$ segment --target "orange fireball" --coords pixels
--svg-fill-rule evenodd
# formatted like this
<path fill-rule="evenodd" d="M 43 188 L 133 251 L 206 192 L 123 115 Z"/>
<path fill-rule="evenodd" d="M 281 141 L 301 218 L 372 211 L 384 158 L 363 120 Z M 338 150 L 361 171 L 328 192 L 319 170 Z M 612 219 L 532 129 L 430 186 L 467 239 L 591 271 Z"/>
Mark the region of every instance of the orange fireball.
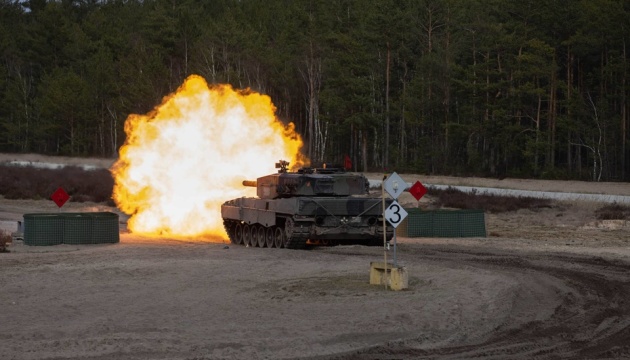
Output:
<path fill-rule="evenodd" d="M 176 92 L 168 96 L 151 112 L 145 115 L 130 114 L 125 123 L 126 141 L 120 150 L 120 158 L 112 168 L 115 180 L 113 197 L 120 210 L 131 215 L 127 228 L 134 233 L 182 237 L 218 236 L 226 239 L 219 207 L 224 201 L 243 196 L 255 196 L 255 189 L 242 187 L 242 180 L 255 178 L 275 171 L 274 166 L 279 159 L 289 159 L 291 163 L 298 166 L 302 141 L 290 123 L 287 127 L 276 118 L 274 106 L 268 96 L 249 91 L 236 91 L 229 85 L 209 86 L 201 76 L 191 75 Z"/>

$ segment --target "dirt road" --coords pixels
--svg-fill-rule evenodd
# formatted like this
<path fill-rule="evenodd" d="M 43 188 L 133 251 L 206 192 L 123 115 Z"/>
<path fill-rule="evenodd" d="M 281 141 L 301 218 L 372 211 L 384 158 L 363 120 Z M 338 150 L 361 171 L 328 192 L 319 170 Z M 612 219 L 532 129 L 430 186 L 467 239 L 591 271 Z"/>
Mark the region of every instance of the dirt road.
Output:
<path fill-rule="evenodd" d="M 0 263 L 0 293 L 3 359 L 249 359 L 278 358 L 343 359 L 490 358 L 630 358 L 630 259 L 628 252 L 586 248 L 525 249 L 510 245 L 516 240 L 491 239 L 399 239 L 399 261 L 409 267 L 410 289 L 399 292 L 385 291 L 382 287 L 369 285 L 369 262 L 382 259 L 382 249 L 359 246 L 320 248 L 304 251 L 251 248 L 221 244 L 147 239 L 124 233 L 120 244 L 42 247 L 13 246 L 11 254 L 3 254 Z"/>
<path fill-rule="evenodd" d="M 598 358 L 630 358 L 630 289 L 629 285 L 630 263 L 596 256 L 556 253 L 509 251 L 494 249 L 477 249 L 453 245 L 425 244 L 406 248 L 407 256 L 412 256 L 426 263 L 454 269 L 464 269 L 473 273 L 491 272 L 501 279 L 510 279 L 513 283 L 509 293 L 503 293 L 503 312 L 492 311 L 489 315 L 500 318 L 497 325 L 485 333 L 473 328 L 485 325 L 483 319 L 472 320 L 464 307 L 462 311 L 462 326 L 470 329 L 462 339 L 429 345 L 420 333 L 407 339 L 397 340 L 342 356 L 330 357 L 336 359 L 367 359 L 474 358 Z M 494 301 L 487 304 L 491 307 Z"/>

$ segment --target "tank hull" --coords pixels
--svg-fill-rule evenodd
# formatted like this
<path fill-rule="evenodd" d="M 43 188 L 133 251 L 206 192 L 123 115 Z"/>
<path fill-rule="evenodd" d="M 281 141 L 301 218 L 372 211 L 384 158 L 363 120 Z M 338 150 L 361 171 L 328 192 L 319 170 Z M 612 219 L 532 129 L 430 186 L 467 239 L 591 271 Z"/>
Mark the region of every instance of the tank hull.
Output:
<path fill-rule="evenodd" d="M 227 232 L 232 243 L 252 246 L 269 247 L 304 248 L 308 243 L 317 244 L 352 244 L 383 245 L 382 199 L 363 196 L 325 197 L 297 197 L 271 199 L 249 198 L 240 198 L 228 201 L 222 205 L 221 210 Z M 393 228 L 387 224 L 385 237 L 388 241 L 393 235 Z M 387 198 L 386 207 L 393 201 Z"/>

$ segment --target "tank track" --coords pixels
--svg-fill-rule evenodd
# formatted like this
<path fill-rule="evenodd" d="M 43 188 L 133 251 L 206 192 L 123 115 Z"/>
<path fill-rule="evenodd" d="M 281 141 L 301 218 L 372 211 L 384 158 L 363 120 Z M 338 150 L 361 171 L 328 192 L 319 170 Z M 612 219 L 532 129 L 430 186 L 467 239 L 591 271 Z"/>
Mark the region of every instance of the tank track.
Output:
<path fill-rule="evenodd" d="M 304 249 L 306 246 L 308 238 L 308 228 L 302 227 L 292 227 L 290 231 L 290 237 L 285 234 L 287 234 L 287 230 L 284 226 L 280 228 L 285 235 L 284 241 L 281 247 L 289 249 Z M 230 240 L 231 244 L 246 246 L 259 247 L 259 243 L 258 241 L 254 244 L 246 244 L 238 240 L 236 234 L 237 230 L 236 229 L 239 224 L 243 226 L 240 221 L 234 220 L 224 220 L 224 228 Z M 277 226 L 273 226 L 272 229 L 275 233 Z M 278 247 L 275 243 L 270 247 Z M 266 243 L 262 247 L 268 247 Z M 254 226 L 260 226 L 259 224 Z"/>
<path fill-rule="evenodd" d="M 289 239 L 289 240 L 285 246 L 286 248 L 291 249 L 305 249 L 308 238 L 303 236 L 297 237 L 298 236 L 294 236 Z"/>
<path fill-rule="evenodd" d="M 304 226 L 306 224 L 295 223 L 292 218 L 288 217 L 284 219 L 284 229 L 286 240 L 285 247 L 291 249 L 302 249 L 306 247 L 306 243 L 308 239 L 309 231 L 308 225 Z"/>
<path fill-rule="evenodd" d="M 381 237 L 368 240 L 357 240 L 345 241 L 341 240 L 321 241 L 309 241 L 309 228 L 308 224 L 294 223 L 292 218 L 286 218 L 280 222 L 282 225 L 271 227 L 271 232 L 275 234 L 278 227 L 283 235 L 281 247 L 274 242 L 269 246 L 269 243 L 265 241 L 262 242 L 262 247 L 279 247 L 290 249 L 303 249 L 310 245 L 316 245 L 333 246 L 339 244 L 360 244 L 368 246 L 383 246 L 383 241 Z M 224 222 L 224 228 L 232 244 L 244 246 L 260 247 L 261 244 L 256 237 L 256 243 L 251 242 L 247 244 L 237 238 L 237 226 L 245 226 L 240 221 L 227 219 Z M 257 224 L 249 225 L 259 229 L 262 225 Z M 266 235 L 269 228 L 263 227 Z"/>

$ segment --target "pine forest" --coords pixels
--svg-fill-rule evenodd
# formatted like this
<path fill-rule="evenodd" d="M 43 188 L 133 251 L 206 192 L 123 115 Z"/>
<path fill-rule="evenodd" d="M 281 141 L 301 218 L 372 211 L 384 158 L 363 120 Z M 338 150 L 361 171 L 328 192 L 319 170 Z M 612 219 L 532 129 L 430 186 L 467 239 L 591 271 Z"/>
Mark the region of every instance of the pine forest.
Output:
<path fill-rule="evenodd" d="M 0 1 L 0 152 L 74 156 L 115 157 L 125 138 L 124 124 L 128 114 L 149 112 L 193 73 L 204 77 L 209 84 L 223 83 L 269 95 L 282 122 L 293 122 L 304 140 L 303 153 L 314 162 L 339 162 L 349 155 L 356 171 L 396 171 L 446 175 L 566 179 L 594 181 L 630 181 L 630 17 L 630 1 L 620 0 L 126 0 Z"/>

